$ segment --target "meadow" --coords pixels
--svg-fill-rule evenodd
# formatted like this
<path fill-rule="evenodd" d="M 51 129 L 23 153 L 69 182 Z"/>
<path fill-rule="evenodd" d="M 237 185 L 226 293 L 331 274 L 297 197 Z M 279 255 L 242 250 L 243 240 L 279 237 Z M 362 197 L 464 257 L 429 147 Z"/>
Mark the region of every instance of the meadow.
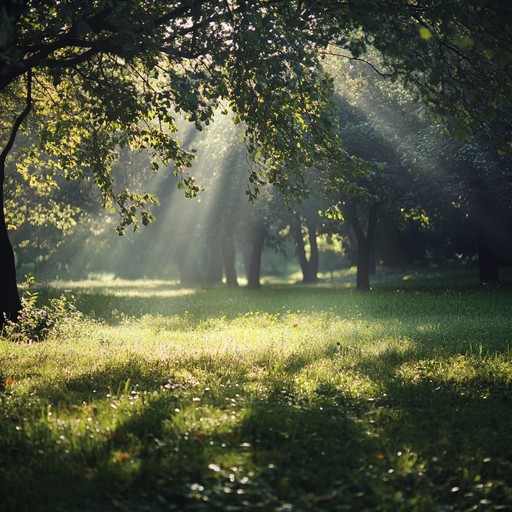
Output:
<path fill-rule="evenodd" d="M 268 284 L 260 290 L 213 288 L 186 289 L 164 282 L 59 283 L 39 290 L 41 300 L 59 296 L 68 287 L 83 315 L 69 314 L 39 342 L 0 337 L 0 510 L 5 512 L 70 511 L 481 511 L 512 510 L 512 287 L 485 289 L 474 284 L 474 275 L 429 272 L 386 276 L 376 282 L 373 292 L 357 293 L 347 280 L 323 281 L 316 285 Z"/>

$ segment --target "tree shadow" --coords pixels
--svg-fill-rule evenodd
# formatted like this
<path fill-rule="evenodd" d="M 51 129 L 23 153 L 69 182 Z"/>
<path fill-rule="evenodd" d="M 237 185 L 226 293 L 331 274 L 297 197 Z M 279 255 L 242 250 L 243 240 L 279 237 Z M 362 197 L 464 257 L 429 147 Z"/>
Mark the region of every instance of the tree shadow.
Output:
<path fill-rule="evenodd" d="M 1 423 L 8 433 L 2 440 L 1 498 L 6 511 L 73 510 L 223 510 L 229 505 L 235 510 L 276 510 L 283 504 L 305 495 L 306 505 L 314 508 L 314 494 L 335 484 L 321 485 L 320 473 L 327 477 L 329 465 L 339 466 L 345 472 L 356 464 L 356 453 L 350 450 L 351 438 L 360 436 L 359 428 L 344 410 L 323 401 L 296 400 L 292 391 L 286 392 L 279 377 L 269 378 L 267 393 L 244 392 L 244 385 L 253 382 L 250 375 L 235 384 L 228 381 L 210 389 L 204 383 L 170 380 L 169 368 L 149 369 L 142 359 L 98 371 L 94 370 L 67 381 L 64 388 L 48 386 L 34 390 L 41 402 L 53 404 L 52 410 L 59 417 L 54 421 L 26 421 L 18 431 L 13 427 L 23 418 L 12 418 Z M 222 419 L 217 427 L 205 430 L 198 418 L 193 422 L 189 418 L 215 408 Z M 299 371 L 310 360 L 295 358 L 288 371 Z M 199 358 L 195 362 L 199 367 L 209 361 Z M 80 430 L 71 426 L 75 421 L 83 425 Z M 111 420 L 117 411 L 122 411 L 117 419 Z M 317 460 L 320 454 L 325 460 L 325 465 Z"/>
<path fill-rule="evenodd" d="M 445 377 L 428 363 L 443 365 L 452 358 L 470 356 L 472 348 L 449 340 L 456 337 L 472 308 L 461 315 L 460 322 L 447 327 L 425 329 L 420 318 L 402 332 L 408 334 L 407 349 L 399 346 L 373 354 L 359 351 L 351 361 L 351 370 L 371 381 L 375 395 L 344 392 L 335 379 L 319 377 L 314 391 L 301 389 L 301 374 L 319 359 L 336 366 L 347 355 L 346 346 L 332 343 L 282 358 L 276 367 L 266 354 L 255 360 L 251 371 L 240 372 L 241 354 L 193 354 L 180 360 L 180 369 L 172 358 L 160 360 L 142 354 L 134 355 L 127 361 L 85 371 L 80 375 L 34 387 L 40 410 L 28 412 L 4 392 L 0 394 L 5 410 L 0 422 L 0 496 L 6 511 L 71 510 L 270 510 L 463 510 L 478 507 L 490 510 L 512 506 L 512 494 L 506 485 L 512 473 L 512 386 L 506 375 L 475 373 L 475 377 L 458 380 Z M 390 321 L 389 313 L 397 304 L 383 305 L 365 297 L 350 304 L 359 306 L 362 320 Z M 268 297 L 239 304 L 245 293 L 226 292 L 225 298 L 233 302 L 230 318 L 261 304 L 264 312 Z M 506 354 L 507 325 L 505 321 L 492 348 L 493 352 Z M 173 297 L 173 312 L 190 311 L 190 296 Z M 47 414 L 50 403 L 63 422 L 37 421 L 37 414 Z M 90 416 L 93 431 L 72 429 L 69 425 L 80 417 L 85 424 Z M 216 309 L 207 309 L 201 318 L 214 318 L 227 304 L 221 300 Z M 289 292 L 277 289 L 272 292 L 282 312 L 281 298 Z M 26 428 L 17 431 L 25 411 L 30 417 Z M 443 304 L 433 304 L 434 311 L 442 312 Z M 208 424 L 207 417 L 217 418 L 218 424 Z M 338 314 L 353 317 L 354 309 Z M 430 310 L 425 317 L 435 324 Z M 9 417 L 10 410 L 22 412 Z"/>

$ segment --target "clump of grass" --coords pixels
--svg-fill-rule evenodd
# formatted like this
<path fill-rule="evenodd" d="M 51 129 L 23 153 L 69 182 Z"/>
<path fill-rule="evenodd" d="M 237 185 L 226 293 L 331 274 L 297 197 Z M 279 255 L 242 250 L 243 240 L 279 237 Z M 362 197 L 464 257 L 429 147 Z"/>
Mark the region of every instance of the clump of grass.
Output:
<path fill-rule="evenodd" d="M 158 301 L 145 297 L 75 292 L 78 304 L 88 304 L 97 319 L 103 311 L 106 323 L 83 318 L 70 330 L 55 333 L 42 344 L 14 344 L 5 337 L 0 339 L 0 501 L 7 511 L 105 510 L 254 511 L 379 510 L 500 510 L 512 506 L 512 493 L 507 484 L 512 468 L 512 370 L 509 313 L 510 292 L 430 288 L 405 290 L 388 286 L 368 295 L 323 284 L 318 287 L 271 287 L 258 293 L 217 289 L 164 296 L 158 286 Z"/>

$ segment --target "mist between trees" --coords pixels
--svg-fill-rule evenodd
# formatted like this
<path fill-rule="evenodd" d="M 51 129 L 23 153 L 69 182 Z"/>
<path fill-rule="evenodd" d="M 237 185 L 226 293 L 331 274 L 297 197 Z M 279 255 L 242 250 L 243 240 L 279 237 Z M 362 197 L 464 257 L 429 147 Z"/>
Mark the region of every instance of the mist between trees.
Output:
<path fill-rule="evenodd" d="M 256 201 L 248 201 L 250 157 L 242 140 L 243 128 L 232 123 L 232 115 L 217 111 L 211 125 L 199 132 L 184 119 L 178 125 L 182 146 L 195 154 L 192 172 L 201 190 L 196 198 L 187 198 L 178 187 L 178 179 L 168 169 L 153 173 L 147 154 L 124 150 L 112 172 L 118 187 L 150 192 L 160 200 L 153 210 L 157 221 L 137 231 L 128 228 L 122 237 L 116 236 L 117 216 L 101 209 L 101 197 L 91 180 L 65 181 L 45 185 L 44 178 L 27 180 L 21 172 L 10 172 L 7 187 L 7 203 L 18 274 L 34 273 L 40 279 L 133 279 L 150 278 L 172 280 L 184 285 L 217 284 L 259 286 L 264 275 L 305 282 L 334 278 L 336 271 L 356 266 L 360 269 L 359 287 L 369 288 L 369 279 L 379 265 L 394 267 L 429 266 L 455 262 L 476 268 L 482 235 L 487 232 L 505 260 L 509 252 L 508 193 L 510 185 L 505 159 L 493 153 L 483 144 L 456 141 L 416 103 L 407 91 L 379 76 L 364 62 L 347 63 L 341 58 L 330 57 L 324 66 L 335 78 L 335 105 L 344 145 L 349 153 L 370 163 L 370 172 L 360 179 L 353 194 L 326 191 L 330 178 L 328 169 L 310 168 L 301 199 L 291 200 L 269 185 L 261 187 Z M 17 151 L 23 151 L 21 138 Z"/>
<path fill-rule="evenodd" d="M 0 45 L 2 103 L 2 214 L 1 232 L 3 313 L 15 319 L 20 304 L 15 281 L 28 271 L 40 278 L 162 278 L 189 284 L 261 285 L 263 275 L 296 275 L 292 280 L 311 282 L 334 277 L 337 270 L 357 266 L 356 287 L 368 291 L 371 275 L 380 266 L 432 265 L 454 261 L 479 268 L 480 283 L 498 283 L 500 267 L 511 262 L 510 91 L 510 8 L 498 1 L 407 4 L 364 2 L 163 2 L 123 4 L 104 2 L 33 3 L 10 0 L 0 16 L 4 30 Z"/>

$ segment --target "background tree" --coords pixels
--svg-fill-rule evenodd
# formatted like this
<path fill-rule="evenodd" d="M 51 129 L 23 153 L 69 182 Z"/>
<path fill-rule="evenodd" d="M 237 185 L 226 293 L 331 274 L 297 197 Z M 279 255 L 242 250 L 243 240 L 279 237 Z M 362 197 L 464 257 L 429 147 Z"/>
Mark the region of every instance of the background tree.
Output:
<path fill-rule="evenodd" d="M 512 176 L 510 172 L 510 158 L 506 155 L 500 156 L 493 147 L 490 147 L 486 138 L 465 142 L 458 142 L 447 136 L 438 125 L 431 124 L 415 134 L 413 146 L 416 150 L 404 154 L 405 161 L 416 173 L 416 185 L 424 195 L 423 204 L 430 217 L 436 220 L 449 243 L 449 251 L 468 257 L 478 254 L 480 282 L 484 284 L 498 283 L 499 278 L 499 267 L 512 263 L 512 236 L 510 191 L 512 187 Z"/>
<path fill-rule="evenodd" d="M 387 179 L 377 186 L 371 186 L 373 196 L 380 191 L 388 199 L 381 201 L 381 258 L 388 263 L 397 262 L 410 263 L 436 255 L 445 259 L 453 258 L 455 254 L 469 257 L 484 250 L 480 258 L 480 275 L 482 283 L 497 279 L 497 263 L 506 261 L 509 253 L 510 230 L 507 225 L 509 203 L 510 175 L 507 171 L 508 156 L 499 156 L 487 137 L 476 134 L 472 142 L 457 141 L 449 134 L 445 123 L 434 119 L 398 84 L 381 77 L 369 63 L 349 61 L 345 58 L 340 62 L 331 61 L 328 68 L 336 77 L 336 88 L 345 148 L 352 155 L 386 163 L 386 174 L 374 172 L 374 178 L 380 175 Z M 351 213 L 347 220 L 354 219 L 353 199 L 345 198 L 345 203 Z M 496 271 L 482 270 L 494 266 Z M 477 243 L 480 237 L 485 243 Z M 370 182 L 362 187 L 367 189 Z"/>

